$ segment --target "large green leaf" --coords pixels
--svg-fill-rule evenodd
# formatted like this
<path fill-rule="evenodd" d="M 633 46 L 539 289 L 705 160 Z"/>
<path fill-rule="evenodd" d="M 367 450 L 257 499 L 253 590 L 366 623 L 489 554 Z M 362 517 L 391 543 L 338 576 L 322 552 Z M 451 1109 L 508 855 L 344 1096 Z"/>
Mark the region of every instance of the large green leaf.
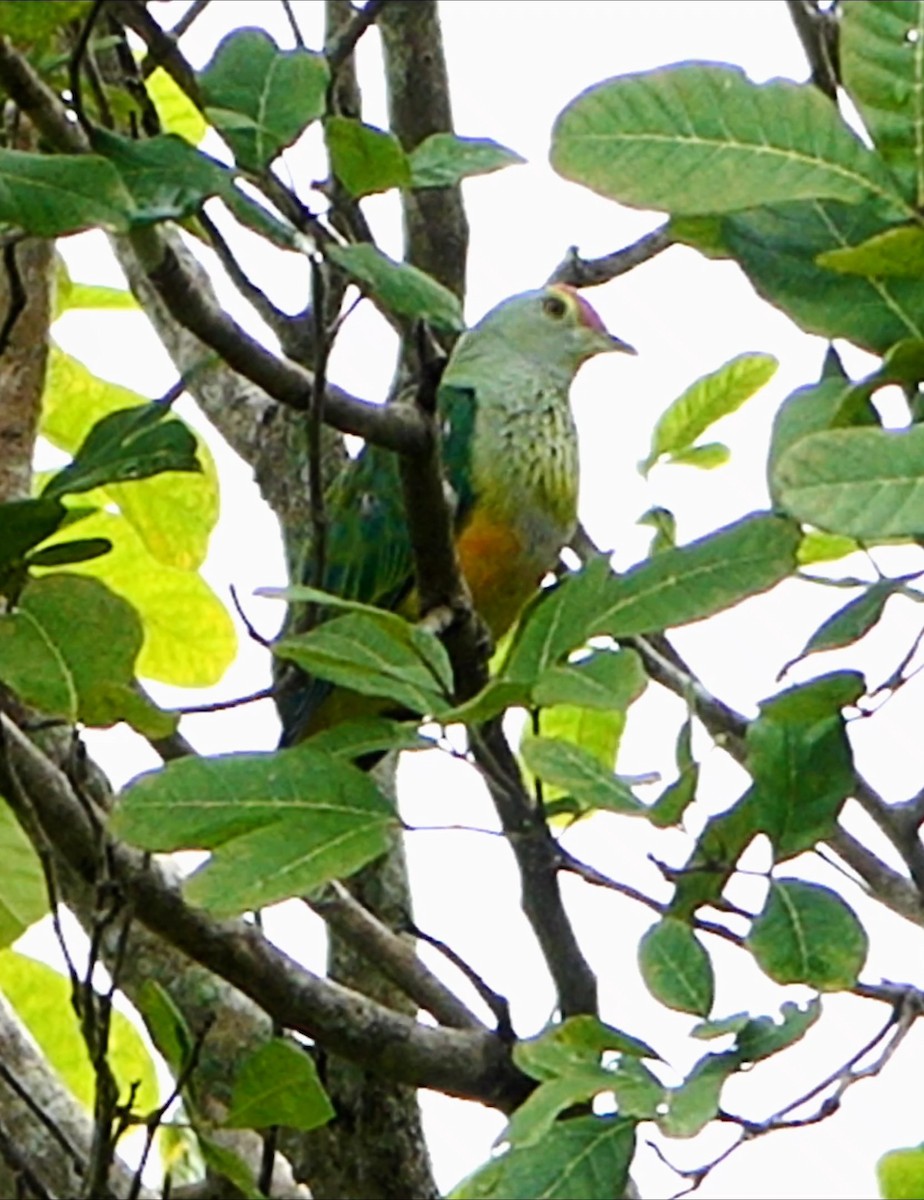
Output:
<path fill-rule="evenodd" d="M 330 116 L 325 122 L 325 135 L 333 173 L 351 195 L 357 197 L 398 188 L 408 187 L 412 181 L 408 160 L 397 138 L 389 132 L 375 128 L 357 120 L 339 116 Z"/>
<path fill-rule="evenodd" d="M 71 1001 L 71 982 L 53 968 L 8 949 L 0 951 L 0 988 L 51 1064 L 84 1107 L 92 1112 L 95 1081 L 95 1075 Z M 158 1102 L 159 1092 L 154 1064 L 141 1035 L 124 1013 L 114 1009 L 112 1016 L 109 1061 L 117 1080 L 122 1101 L 127 1102 L 132 1084 L 138 1085 L 133 1100 L 133 1112 L 143 1113 L 154 1108 Z"/>
<path fill-rule="evenodd" d="M 29 583 L 23 592 L 17 610 L 0 616 L 0 677 L 26 702 L 47 713 L 91 725 L 110 726 L 122 720 L 154 736 L 164 736 L 173 730 L 176 722 L 143 698 L 135 688 L 135 665 L 142 642 L 142 629 L 137 615 L 127 603 L 96 580 L 71 573 L 52 574 Z"/>
<path fill-rule="evenodd" d="M 871 541 L 898 536 L 924 534 L 924 426 L 918 425 L 903 431 L 863 428 L 831 429 L 803 436 L 780 457 L 773 475 L 773 490 L 779 504 L 797 519 L 829 531 Z"/>
<path fill-rule="evenodd" d="M 434 133 L 418 144 L 409 156 L 412 186 L 417 189 L 456 186 L 463 178 L 489 173 L 510 165 L 524 163 L 524 159 L 513 151 L 489 139 L 463 138 L 451 133 Z"/>
<path fill-rule="evenodd" d="M 399 820 L 368 775 L 341 758 L 304 746 L 280 753 L 239 753 L 205 759 L 186 759 L 139 778 L 125 790 L 112 821 L 113 832 L 145 849 L 166 851 L 184 848 L 214 849 L 210 862 L 192 877 L 186 889 L 191 900 L 224 914 L 264 906 L 308 891 L 333 878 L 345 877 L 385 851 Z"/>
<path fill-rule="evenodd" d="M 653 996 L 667 1007 L 705 1017 L 712 1008 L 715 984 L 713 968 L 708 954 L 688 924 L 675 918 L 667 917 L 653 925 L 640 940 L 638 952 L 639 966 L 646 986 Z"/>
<path fill-rule="evenodd" d="M 640 469 L 646 473 L 662 457 L 677 460 L 685 451 L 689 451 L 701 434 L 720 418 L 733 412 L 766 384 L 776 371 L 779 362 L 772 356 L 756 353 L 738 355 L 715 371 L 699 379 L 671 404 L 658 420 L 653 433 L 651 448 Z"/>
<path fill-rule="evenodd" d="M 818 265 L 815 258 L 826 251 L 853 246 L 883 231 L 886 225 L 877 205 L 848 205 L 830 201 L 809 200 L 726 216 L 722 229 L 727 249 L 740 264 L 758 293 L 783 311 L 804 330 L 828 338 L 845 337 L 862 348 L 881 354 L 900 339 L 924 337 L 924 279 L 872 279 L 835 272 Z"/>
<path fill-rule="evenodd" d="M 219 513 L 219 483 L 213 458 L 204 439 L 190 429 L 195 441 L 195 457 L 202 470 L 155 476 L 125 484 L 111 483 L 105 486 L 105 498 L 114 502 L 153 556 L 165 564 L 188 570 L 201 566 Z M 145 400 L 140 394 L 94 375 L 83 363 L 53 346 L 43 398 L 41 432 L 57 447 L 73 455 L 97 422 L 111 414 L 144 404 Z"/>
<path fill-rule="evenodd" d="M 802 983 L 822 991 L 837 991 L 852 988 L 865 963 L 868 949 L 868 936 L 851 908 L 832 889 L 793 878 L 773 880 L 763 911 L 754 920 L 746 943 L 761 969 L 778 983 Z"/>
<path fill-rule="evenodd" d="M 702 619 L 774 586 L 794 572 L 800 535 L 795 523 L 769 514 L 755 513 L 685 546 L 664 551 L 609 582 L 585 634 L 607 634 L 619 638 L 661 630 Z"/>
<path fill-rule="evenodd" d="M 261 171 L 284 149 L 293 143 L 307 126 L 324 113 L 330 73 L 323 56 L 301 48 L 283 52 L 265 31 L 254 28 L 237 29 L 222 40 L 210 62 L 198 78 L 206 114 L 231 147 L 239 164 L 248 170 Z"/>
<path fill-rule="evenodd" d="M 127 232 L 135 219 L 136 207 L 131 194 L 113 165 L 104 159 L 93 155 L 50 155 L 0 149 L 0 222 L 39 237 L 56 237 L 95 227 L 122 233 Z"/>
<path fill-rule="evenodd" d="M 839 12 L 839 56 L 841 81 L 858 110 L 880 154 L 901 182 L 905 196 L 916 208 L 924 204 L 924 58 L 921 43 L 924 38 L 924 6 L 915 0 L 900 0 L 887 3 L 854 0 Z"/>
<path fill-rule="evenodd" d="M 556 1122 L 538 1145 L 514 1148 L 493 1159 L 452 1190 L 449 1200 L 509 1200 L 513 1197 L 541 1197 L 545 1200 L 600 1200 L 601 1195 L 615 1199 L 624 1194 L 635 1145 L 635 1123 L 632 1119 L 586 1116 Z"/>
<path fill-rule="evenodd" d="M 319 1080 L 314 1063 L 307 1050 L 281 1038 L 274 1038 L 245 1058 L 239 1065 L 232 1090 L 229 1112 L 222 1123 L 225 1127 L 264 1129 L 274 1125 L 305 1131 L 316 1128 L 332 1119 L 336 1113 Z"/>
<path fill-rule="evenodd" d="M 668 1093 L 667 1110 L 657 1124 L 670 1137 L 693 1137 L 718 1115 L 721 1091 L 725 1082 L 741 1065 L 741 1057 L 736 1051 L 721 1054 L 710 1054 L 701 1059 L 692 1070 L 682 1084 Z"/>
<path fill-rule="evenodd" d="M 401 316 L 425 321 L 441 331 L 458 332 L 465 328 L 460 302 L 452 292 L 430 276 L 412 265 L 395 261 L 369 243 L 345 246 L 329 246 L 326 251 L 329 258 L 349 275 L 364 291 L 368 291 L 388 312 Z"/>
<path fill-rule="evenodd" d="M 0 947 L 7 947 L 48 911 L 48 899 L 45 876 L 31 843 L 6 803 L 0 799 Z"/>
<path fill-rule="evenodd" d="M 896 215 L 910 214 L 884 164 L 842 121 L 835 107 L 815 87 L 776 80 L 760 86 L 749 81 L 740 69 L 722 65 L 685 64 L 610 80 L 583 91 L 557 118 L 553 131 L 551 162 L 559 173 L 621 203 L 679 214 L 712 214 L 806 199 L 830 199 L 855 204 L 874 199 Z"/>

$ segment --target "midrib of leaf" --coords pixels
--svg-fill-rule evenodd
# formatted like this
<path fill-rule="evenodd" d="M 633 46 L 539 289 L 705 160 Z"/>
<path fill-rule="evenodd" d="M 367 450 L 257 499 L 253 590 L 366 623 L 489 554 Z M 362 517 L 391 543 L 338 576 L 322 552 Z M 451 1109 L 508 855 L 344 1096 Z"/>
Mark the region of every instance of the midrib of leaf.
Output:
<path fill-rule="evenodd" d="M 803 926 L 798 917 L 798 909 L 790 898 L 786 888 L 778 887 L 777 896 L 782 903 L 790 922 L 800 958 L 801 969 L 803 973 L 808 970 L 809 960 L 806 940 L 804 936 Z"/>
<path fill-rule="evenodd" d="M 555 1194 L 555 1189 L 565 1184 L 567 1180 L 573 1176 L 582 1162 L 596 1150 L 602 1138 L 613 1130 L 601 1129 L 600 1133 L 574 1157 L 569 1160 L 563 1167 L 559 1175 L 550 1181 L 549 1188 L 541 1193 L 540 1200 L 552 1200 Z"/>
<path fill-rule="evenodd" d="M 386 819 L 380 819 L 376 821 L 370 821 L 366 826 L 344 830 L 341 834 L 329 838 L 322 844 L 302 853 L 296 858 L 283 865 L 276 867 L 268 877 L 261 877 L 260 882 L 265 882 L 267 878 L 271 880 L 282 880 L 305 865 L 310 864 L 342 845 L 346 844 L 360 836 L 365 836 L 369 831 L 369 826 L 389 824 Z"/>
<path fill-rule="evenodd" d="M 830 160 L 795 150 L 737 140 L 729 142 L 693 133 L 685 134 L 633 133 L 621 132 L 615 136 L 611 133 L 583 133 L 574 137 L 586 142 L 602 141 L 610 145 L 616 140 L 621 143 L 632 143 L 660 144 L 676 150 L 678 143 L 705 147 L 718 152 L 745 152 L 756 155 L 786 160 L 816 169 L 820 167 L 853 183 L 860 185 L 868 192 L 903 208 L 909 218 L 917 214 L 898 193 L 882 186 L 867 176 Z"/>
<path fill-rule="evenodd" d="M 917 36 L 914 45 L 913 61 L 914 67 L 912 80 L 913 108 L 913 125 L 916 175 L 917 179 L 916 198 L 919 206 L 924 198 L 924 108 L 922 108 L 922 97 L 924 97 L 924 6 L 918 4 Z"/>
<path fill-rule="evenodd" d="M 70 700 L 70 710 L 74 713 L 79 712 L 78 694 L 73 682 L 73 674 L 66 660 L 60 652 L 55 644 L 46 633 L 42 624 L 36 620 L 28 609 L 20 609 L 20 615 L 28 619 L 53 656 L 59 667 L 67 687 Z"/>

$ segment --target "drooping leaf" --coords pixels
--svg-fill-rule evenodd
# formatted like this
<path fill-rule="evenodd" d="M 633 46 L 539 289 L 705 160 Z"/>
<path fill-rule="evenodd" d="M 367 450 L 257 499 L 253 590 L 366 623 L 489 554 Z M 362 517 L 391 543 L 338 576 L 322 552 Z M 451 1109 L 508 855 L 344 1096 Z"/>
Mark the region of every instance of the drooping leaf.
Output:
<path fill-rule="evenodd" d="M 683 466 L 688 465 L 704 470 L 712 470 L 724 465 L 730 460 L 731 454 L 729 447 L 722 443 L 710 442 L 687 447 L 679 450 L 667 457 L 666 461 L 673 465 Z"/>
<path fill-rule="evenodd" d="M 454 186 L 467 177 L 490 173 L 508 166 L 523 163 L 524 159 L 513 151 L 489 139 L 463 138 L 451 133 L 435 133 L 424 139 L 410 154 L 411 186 L 417 189 Z"/>
<path fill-rule="evenodd" d="M 283 1126 L 304 1131 L 311 1130 L 330 1121 L 336 1113 L 319 1080 L 314 1063 L 307 1051 L 282 1038 L 274 1038 L 260 1047 L 241 1062 L 237 1070 L 232 1091 L 229 1112 L 222 1123 L 225 1127 L 263 1129 L 272 1126 Z"/>
<path fill-rule="evenodd" d="M 806 435 L 782 454 L 773 472 L 774 490 L 779 502 L 794 518 L 828 531 L 865 540 L 924 534 L 924 425 L 901 431 L 866 428 L 832 429 Z"/>
<path fill-rule="evenodd" d="M 645 808 L 624 783 L 587 751 L 565 741 L 544 737 L 531 737 L 523 741 L 520 751 L 525 763 L 536 776 L 573 796 L 582 807 L 597 808 L 619 813 L 636 814 L 643 812 Z"/>
<path fill-rule="evenodd" d="M 330 72 L 323 56 L 301 48 L 285 51 L 279 49 L 269 34 L 259 28 L 246 28 L 233 31 L 221 41 L 211 61 L 198 77 L 206 114 L 231 147 L 239 164 L 246 169 L 260 171 L 284 149 L 293 143 L 307 126 L 324 113 Z"/>
<path fill-rule="evenodd" d="M 736 1047 L 744 1061 L 756 1062 L 780 1052 L 802 1038 L 821 1016 L 821 997 L 813 997 L 802 1007 L 791 1001 L 784 1002 L 781 1008 L 781 1022 L 767 1016 L 749 1018 L 737 1032 Z"/>
<path fill-rule="evenodd" d="M 397 138 L 391 132 L 377 129 L 358 120 L 334 115 L 325 120 L 325 135 L 333 173 L 351 195 L 357 198 L 370 194 L 411 186 L 411 172 L 408 160 Z"/>
<path fill-rule="evenodd" d="M 858 641 L 878 623 L 890 598 L 901 591 L 903 587 L 914 575 L 900 578 L 879 580 L 873 583 L 859 596 L 850 601 L 822 623 L 808 640 L 800 653 L 787 667 L 813 653 L 844 647 Z"/>
<path fill-rule="evenodd" d="M 650 527 L 655 531 L 649 550 L 649 557 L 676 546 L 676 518 L 670 510 L 661 506 L 656 506 L 649 509 L 637 520 L 637 524 Z"/>
<path fill-rule="evenodd" d="M 663 456 L 678 461 L 691 461 L 681 455 L 692 448 L 702 451 L 704 447 L 694 447 L 694 443 L 714 422 L 736 410 L 771 379 L 778 366 L 777 360 L 771 355 L 754 353 L 739 355 L 717 370 L 699 379 L 671 404 L 658 420 L 653 433 L 651 448 L 641 467 L 644 474 Z"/>
<path fill-rule="evenodd" d="M 329 246 L 326 252 L 329 258 L 349 275 L 363 290 L 368 292 L 388 311 L 400 316 L 426 321 L 437 329 L 457 333 L 465 327 L 459 299 L 435 279 L 410 264 L 396 262 L 369 243 L 345 246 Z"/>
<path fill-rule="evenodd" d="M 547 1200 L 599 1200 L 602 1180 L 606 1180 L 607 1194 L 615 1199 L 624 1193 L 635 1145 L 635 1122 L 631 1119 L 588 1116 L 556 1122 L 538 1145 L 511 1149 L 488 1162 L 450 1192 L 450 1200 L 508 1200 L 515 1196 L 541 1196 Z"/>
<path fill-rule="evenodd" d="M 639 943 L 639 964 L 644 982 L 653 996 L 667 1007 L 705 1017 L 711 1009 L 714 996 L 714 974 L 710 958 L 687 922 L 668 917 L 658 922 L 649 929 Z"/>
<path fill-rule="evenodd" d="M 71 984 L 67 978 L 49 966 L 9 949 L 0 950 L 0 989 L 54 1068 L 86 1110 L 93 1111 L 95 1075 L 71 1002 Z M 157 1106 L 159 1091 L 154 1064 L 139 1032 L 123 1012 L 113 1010 L 108 1059 L 117 1080 L 122 1101 L 127 1101 L 131 1085 L 137 1084 L 133 1108 L 135 1112 L 143 1112 Z"/>
<path fill-rule="evenodd" d="M 860 141 L 816 87 L 779 80 L 757 86 L 739 69 L 725 65 L 685 64 L 608 80 L 581 93 L 557 118 L 553 131 L 551 162 L 559 173 L 621 203 L 679 214 L 713 214 L 806 199 L 830 199 L 855 204 L 876 199 L 888 210 L 900 215 L 905 206 L 882 161 Z"/>
<path fill-rule="evenodd" d="M 922 174 L 924 167 L 924 67 L 918 43 L 924 34 L 921 4 L 914 2 L 884 4 L 865 1 L 861 3 L 846 5 L 839 21 L 839 60 L 841 81 L 858 110 L 878 152 L 901 182 L 906 197 L 916 208 L 923 203 Z"/>
<path fill-rule="evenodd" d="M 773 880 L 766 904 L 753 923 L 746 943 L 761 969 L 778 983 L 802 983 L 822 991 L 836 991 L 850 988 L 855 982 L 865 962 L 868 948 L 868 936 L 851 908 L 832 889 L 793 878 Z"/>
<path fill-rule="evenodd" d="M 675 759 L 678 771 L 678 778 L 666 787 L 661 794 L 647 809 L 648 818 L 658 829 L 678 824 L 690 803 L 695 799 L 699 778 L 699 765 L 694 759 L 692 753 L 692 722 L 689 716 L 682 726 L 678 734 L 675 751 Z"/>
<path fill-rule="evenodd" d="M 180 136 L 192 145 L 197 146 L 205 135 L 208 125 L 203 115 L 165 69 L 159 65 L 146 79 L 145 86 L 158 114 L 164 132 Z"/>

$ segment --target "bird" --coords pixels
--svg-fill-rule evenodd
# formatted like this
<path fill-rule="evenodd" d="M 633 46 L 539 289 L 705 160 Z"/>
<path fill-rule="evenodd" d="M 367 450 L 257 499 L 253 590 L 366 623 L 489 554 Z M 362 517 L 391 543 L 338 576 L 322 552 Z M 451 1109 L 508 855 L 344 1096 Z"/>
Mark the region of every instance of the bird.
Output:
<path fill-rule="evenodd" d="M 436 396 L 445 477 L 454 503 L 454 539 L 459 562 L 475 607 L 495 642 L 509 629 L 546 574 L 553 569 L 576 527 L 579 476 L 578 441 L 568 393 L 580 366 L 596 355 L 616 351 L 635 354 L 633 347 L 608 331 L 596 310 L 575 288 L 556 282 L 503 300 L 458 339 L 443 373 Z M 327 532 L 320 588 L 339 596 L 408 615 L 412 609 L 414 580 L 412 551 L 403 513 L 399 470 L 395 453 L 369 443 L 348 463 L 332 486 L 326 502 Z M 295 684 L 281 689 L 278 699 L 283 728 L 281 745 L 290 746 L 348 716 L 368 712 L 369 701 L 298 671 Z M 305 577 L 310 578 L 311 558 L 307 558 Z"/>

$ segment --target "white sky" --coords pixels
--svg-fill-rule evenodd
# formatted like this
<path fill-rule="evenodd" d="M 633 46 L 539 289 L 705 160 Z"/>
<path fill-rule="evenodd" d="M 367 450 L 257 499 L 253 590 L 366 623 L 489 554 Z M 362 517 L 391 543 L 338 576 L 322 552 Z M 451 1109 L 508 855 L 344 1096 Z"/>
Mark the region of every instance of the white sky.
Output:
<path fill-rule="evenodd" d="M 591 295 L 606 323 L 640 350 L 637 360 L 610 355 L 587 365 L 573 392 L 582 441 L 582 515 L 592 534 L 625 566 L 645 555 L 650 534 L 634 523 L 653 504 L 674 509 L 682 542 L 767 503 L 763 474 L 769 421 L 788 391 L 817 377 L 825 347 L 758 300 L 737 268 L 676 249 Z M 611 251 L 655 227 L 658 215 L 625 210 L 555 176 L 546 163 L 551 121 L 580 90 L 609 76 L 693 58 L 738 63 L 757 81 L 776 75 L 804 78 L 803 58 L 781 2 L 691 0 L 543 0 L 444 0 L 442 11 L 458 133 L 492 137 L 521 153 L 529 163 L 464 185 L 472 231 L 468 315 L 474 320 L 498 299 L 541 283 L 573 242 L 588 256 Z M 511 997 L 517 1030 L 527 1036 L 548 1020 L 554 1000 L 520 907 L 509 855 L 500 839 L 482 834 L 419 832 L 409 841 L 419 923 L 451 944 L 499 991 Z M 916 1035 L 878 1080 L 857 1086 L 837 1117 L 804 1132 L 776 1134 L 747 1147 L 711 1175 L 699 1192 L 703 1197 L 875 1196 L 874 1163 L 880 1152 L 920 1141 L 919 1066 L 924 1037 Z M 791 583 L 718 619 L 677 633 L 676 645 L 698 667 L 708 688 L 747 713 L 776 688 L 774 674 L 845 594 Z M 655 1044 L 680 1076 L 707 1047 L 686 1038 L 693 1019 L 658 1009 L 643 990 L 635 964 L 635 946 L 652 914 L 567 879 L 564 888 L 588 955 L 601 975 L 604 1018 Z M 694 379 L 748 349 L 772 352 L 782 363 L 773 383 L 716 431 L 733 449 L 732 463 L 712 473 L 661 466 L 645 481 L 636 472 L 658 414 Z M 725 1107 L 758 1119 L 802 1093 L 849 1057 L 888 1016 L 883 1007 L 848 999 L 826 1000 L 826 1017 L 801 1046 L 726 1088 Z M 248 470 L 225 451 L 223 513 L 205 573 L 223 597 L 232 582 L 242 597 L 283 579 L 275 522 L 258 499 Z M 171 385 L 175 373 L 140 315 L 109 313 L 102 337 L 92 316 L 68 314 L 55 331 L 62 345 L 103 375 L 154 397 Z M 667 892 L 647 853 L 679 865 L 687 855 L 688 836 L 667 831 L 655 842 L 643 823 L 605 816 L 584 823 L 570 835 L 570 849 L 597 867 L 665 899 Z M 884 714 L 851 729 L 862 767 L 890 800 L 911 795 L 922 779 L 924 744 L 917 731 L 920 693 L 913 683 L 887 705 Z M 494 827 L 491 810 L 469 769 L 430 753 L 406 763 L 404 816 L 412 824 Z M 425 1110 L 439 1183 L 447 1189 L 485 1158 L 504 1122 L 478 1106 L 426 1095 Z M 361 396 L 383 396 L 390 375 L 394 343 L 364 305 L 337 348 L 330 374 Z M 682 705 L 652 688 L 634 710 L 618 767 L 627 774 L 661 769 L 669 779 Z M 777 987 L 759 973 L 747 956 L 710 939 L 719 978 L 715 1014 L 776 1012 L 785 999 L 805 999 L 805 989 Z M 186 732 L 203 752 L 272 747 L 277 732 L 267 704 L 255 709 L 187 720 Z M 919 980 L 922 934 L 885 913 L 868 917 L 874 943 L 865 979 Z M 206 62 L 218 37 L 233 25 L 262 23 L 290 45 L 280 5 L 215 1 L 195 26 L 188 51 L 196 66 Z M 270 252 L 248 240 L 243 263 L 286 309 L 304 303 L 308 271 L 295 257 Z M 910 604 L 893 600 L 887 631 L 878 631 L 848 660 L 878 680 L 889 673 L 916 631 Z M 692 833 L 739 794 L 745 776 L 701 738 L 703 811 L 688 822 Z M 180 704 L 247 693 L 268 681 L 266 653 L 247 644 L 219 687 L 203 695 L 158 690 L 165 702 Z M 157 761 L 141 739 L 118 730 L 90 737 L 117 782 Z M 119 282 L 103 239 L 87 234 L 64 247 L 75 279 Z M 368 121 L 385 124 L 374 31 L 361 43 Z M 645 1197 L 669 1195 L 683 1185 L 643 1146 L 635 1173 Z M 715 1130 L 692 1143 L 661 1142 L 671 1161 L 698 1166 L 727 1144 L 728 1130 Z M 400 251 L 395 198 L 381 197 L 369 204 L 385 250 Z M 294 3 L 309 45 L 318 45 L 320 4 Z M 832 871 L 806 856 L 784 870 L 840 886 Z M 246 601 L 257 627 L 271 634 L 280 615 L 270 601 Z M 321 168 L 306 154 L 291 152 L 285 158 L 295 178 L 315 178 Z M 304 913 L 283 905 L 270 929 L 284 942 Z M 763 898 L 759 879 L 736 883 L 735 900 L 756 910 Z M 871 360 L 847 348 L 847 368 L 864 374 Z M 226 288 L 228 307 L 257 329 L 234 293 Z M 857 819 L 853 827 L 887 856 L 876 835 Z M 833 660 L 793 672 L 793 681 L 829 668 Z M 762 847 L 754 847 L 747 863 L 758 870 L 767 864 Z M 186 5 L 160 5 L 168 25 Z M 892 570 L 897 556 L 879 554 L 882 569 Z M 317 929 L 313 964 L 323 961 Z"/>

